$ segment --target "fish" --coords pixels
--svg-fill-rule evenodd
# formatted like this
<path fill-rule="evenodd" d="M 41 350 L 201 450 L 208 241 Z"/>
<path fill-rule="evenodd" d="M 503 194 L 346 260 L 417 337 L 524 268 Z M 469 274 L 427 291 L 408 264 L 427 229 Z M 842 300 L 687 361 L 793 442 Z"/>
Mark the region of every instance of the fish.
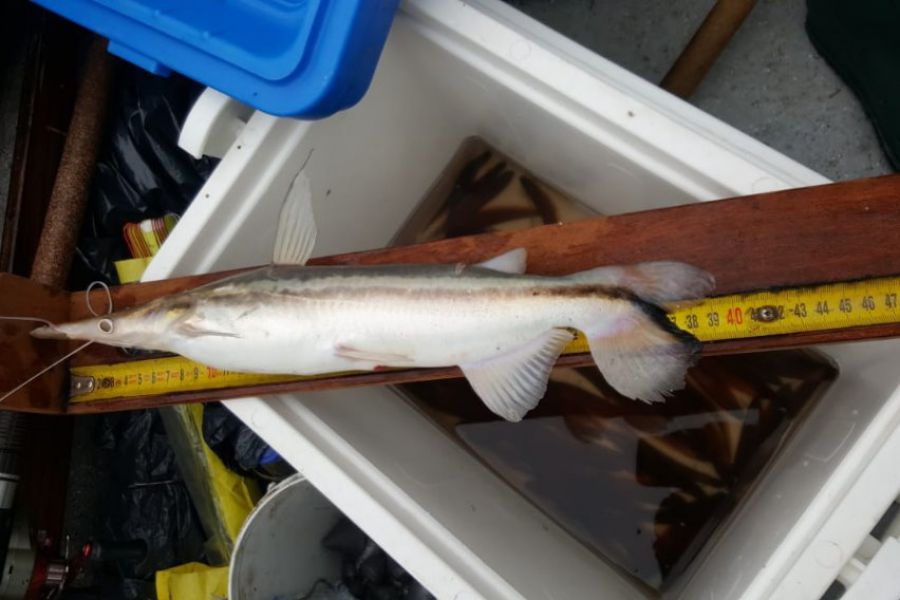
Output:
<path fill-rule="evenodd" d="M 243 372 L 308 375 L 389 368 L 459 367 L 479 398 L 492 412 L 509 421 L 520 421 L 544 396 L 552 367 L 579 330 L 586 336 L 593 360 L 609 384 L 625 396 L 647 402 L 662 401 L 667 394 L 684 386 L 685 373 L 697 356 L 700 345 L 696 338 L 671 324 L 660 304 L 705 296 L 715 284 L 711 274 L 683 262 L 662 261 L 623 266 L 605 266 L 561 276 L 526 274 L 527 250 L 518 247 L 481 263 L 444 265 L 305 266 L 317 237 L 309 183 L 299 174 L 289 190 L 281 214 L 272 264 L 111 314 L 33 330 L 35 337 L 86 340 L 114 346 L 175 353 L 212 367 Z"/>

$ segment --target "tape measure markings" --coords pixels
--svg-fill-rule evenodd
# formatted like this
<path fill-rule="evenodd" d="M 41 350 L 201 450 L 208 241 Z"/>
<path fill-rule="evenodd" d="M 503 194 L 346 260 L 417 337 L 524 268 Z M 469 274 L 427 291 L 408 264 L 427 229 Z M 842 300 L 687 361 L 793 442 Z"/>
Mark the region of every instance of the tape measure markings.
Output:
<path fill-rule="evenodd" d="M 900 290 L 900 276 L 858 281 L 709 298 L 691 306 L 677 307 L 668 315 L 675 325 L 691 333 L 704 342 L 838 329 L 899 322 L 898 297 Z"/>

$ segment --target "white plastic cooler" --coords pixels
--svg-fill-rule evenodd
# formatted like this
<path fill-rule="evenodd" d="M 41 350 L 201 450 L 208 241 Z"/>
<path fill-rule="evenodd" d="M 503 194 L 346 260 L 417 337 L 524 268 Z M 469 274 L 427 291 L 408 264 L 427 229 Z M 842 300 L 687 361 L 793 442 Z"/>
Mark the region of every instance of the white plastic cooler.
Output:
<path fill-rule="evenodd" d="M 321 122 L 299 122 L 252 112 L 209 90 L 188 117 L 181 145 L 193 153 L 222 156 L 221 162 L 145 274 L 150 279 L 261 264 L 270 260 L 277 214 L 290 181 L 307 157 L 319 230 L 318 255 L 386 246 L 466 137 L 477 134 L 546 181 L 606 215 L 825 182 L 824 178 L 496 1 L 409 0 L 399 14 L 369 94 L 358 107 Z M 388 387 L 229 401 L 228 406 L 439 598 L 541 599 L 642 598 L 648 594 L 569 536 Z M 900 454 L 900 363 L 896 341 L 828 347 L 842 374 L 738 508 L 664 598 L 818 598 L 838 575 L 849 586 L 848 597 L 880 581 L 871 541 L 853 558 L 869 531 L 900 490 L 900 473 L 892 463 Z"/>

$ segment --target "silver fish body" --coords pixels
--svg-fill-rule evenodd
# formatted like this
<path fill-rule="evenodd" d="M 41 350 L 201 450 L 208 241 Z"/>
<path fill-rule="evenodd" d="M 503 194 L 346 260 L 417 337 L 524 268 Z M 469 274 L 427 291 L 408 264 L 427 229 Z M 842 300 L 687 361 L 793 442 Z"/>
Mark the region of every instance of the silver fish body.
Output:
<path fill-rule="evenodd" d="M 415 367 L 460 366 L 478 394 L 492 410 L 511 420 L 519 420 L 543 395 L 550 369 L 576 329 L 586 333 L 595 361 L 610 383 L 626 395 L 652 401 L 683 384 L 684 372 L 697 350 L 696 340 L 670 325 L 663 312 L 648 300 L 661 301 L 702 295 L 713 285 L 709 275 L 682 263 L 648 263 L 631 267 L 602 268 L 566 276 L 547 277 L 508 272 L 482 266 L 403 265 L 368 267 L 269 266 L 148 303 L 144 306 L 105 317 L 35 331 L 38 336 L 89 339 L 108 344 L 173 352 L 211 366 L 240 371 L 306 375 L 349 370 L 370 370 L 382 367 Z"/>
<path fill-rule="evenodd" d="M 379 367 L 433 367 L 473 363 L 518 348 L 551 328 L 576 328 L 613 316 L 620 301 L 609 296 L 610 291 L 562 277 L 517 276 L 475 267 L 431 266 L 390 266 L 374 268 L 334 267 L 267 267 L 191 293 L 160 306 L 164 312 L 186 300 L 191 304 L 173 324 L 161 350 L 173 351 L 203 363 L 264 373 L 313 374 L 352 369 L 373 369 Z"/>

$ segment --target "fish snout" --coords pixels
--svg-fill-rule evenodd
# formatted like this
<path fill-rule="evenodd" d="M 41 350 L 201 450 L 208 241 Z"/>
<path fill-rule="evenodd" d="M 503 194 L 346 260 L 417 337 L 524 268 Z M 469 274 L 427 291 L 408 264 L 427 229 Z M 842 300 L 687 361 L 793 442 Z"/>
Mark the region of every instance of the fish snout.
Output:
<path fill-rule="evenodd" d="M 47 325 L 33 330 L 30 334 L 34 337 L 44 339 L 69 339 L 69 335 L 63 330 L 55 326 Z"/>

